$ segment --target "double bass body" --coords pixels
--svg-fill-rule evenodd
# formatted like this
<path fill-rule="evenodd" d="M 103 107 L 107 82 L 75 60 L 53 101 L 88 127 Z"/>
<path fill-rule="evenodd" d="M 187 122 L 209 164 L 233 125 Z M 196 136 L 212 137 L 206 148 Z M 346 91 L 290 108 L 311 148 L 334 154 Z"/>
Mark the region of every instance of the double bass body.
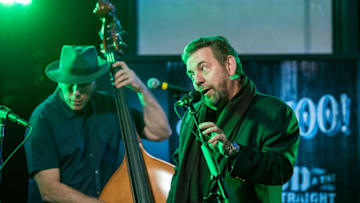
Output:
<path fill-rule="evenodd" d="M 140 146 L 146 167 L 149 179 L 151 185 L 151 189 L 154 196 L 154 200 L 158 203 L 165 202 L 167 198 L 170 189 L 171 179 L 174 172 L 173 165 L 158 159 L 148 154 L 140 143 Z M 120 166 L 110 179 L 102 191 L 99 199 L 100 199 L 108 203 L 131 202 L 135 202 L 132 195 L 130 179 L 127 165 L 126 156 Z"/>

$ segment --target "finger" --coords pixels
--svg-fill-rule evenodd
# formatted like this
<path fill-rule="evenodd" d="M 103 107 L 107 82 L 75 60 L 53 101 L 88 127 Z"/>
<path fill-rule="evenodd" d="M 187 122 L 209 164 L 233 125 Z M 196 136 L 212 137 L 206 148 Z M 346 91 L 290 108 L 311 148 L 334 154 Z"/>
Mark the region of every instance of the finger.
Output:
<path fill-rule="evenodd" d="M 113 64 L 112 65 L 113 69 L 114 68 L 120 67 L 126 70 L 127 69 L 129 69 L 126 63 L 122 61 L 118 61 Z"/>
<path fill-rule="evenodd" d="M 116 80 L 114 81 L 122 81 L 130 78 L 129 77 L 126 73 L 121 73 L 120 75 L 120 73 L 116 75 L 114 79 Z"/>
<path fill-rule="evenodd" d="M 202 131 L 203 134 L 205 135 L 213 133 L 221 133 L 221 132 L 217 126 L 213 126 L 213 127 L 208 128 Z"/>
<path fill-rule="evenodd" d="M 217 151 L 216 147 L 218 143 L 218 141 L 216 140 L 212 142 L 209 142 L 210 146 L 212 149 L 212 150 Z"/>
<path fill-rule="evenodd" d="M 223 142 L 218 139 L 217 140 L 213 140 L 210 142 L 209 140 L 210 148 L 212 148 L 212 150 L 219 152 L 222 154 L 224 154 L 224 146 Z"/>
<path fill-rule="evenodd" d="M 199 124 L 199 128 L 202 129 L 204 129 L 212 127 L 216 125 L 215 123 L 211 122 L 203 122 Z"/>
<path fill-rule="evenodd" d="M 211 139 L 209 141 L 211 148 L 215 151 L 219 152 L 219 153 L 224 155 L 225 150 L 224 148 L 225 146 L 222 140 L 222 136 L 221 135 L 217 135 L 215 136 Z"/>
<path fill-rule="evenodd" d="M 130 75 L 130 71 L 131 71 L 128 67 L 126 63 L 122 61 L 118 61 L 113 64 L 112 65 L 113 68 L 118 68 L 118 69 L 114 75 L 115 81 L 116 79 L 116 78 L 121 76 L 122 75 Z"/>
<path fill-rule="evenodd" d="M 121 83 L 125 82 L 126 81 L 131 81 L 128 75 L 126 74 L 120 74 L 116 76 L 114 81 L 114 85 L 116 86 L 120 84 Z"/>
<path fill-rule="evenodd" d="M 127 71 L 123 69 L 119 69 L 115 74 L 114 77 L 115 79 L 122 76 L 126 76 L 129 75 L 128 71 Z"/>
<path fill-rule="evenodd" d="M 119 82 L 116 84 L 114 84 L 116 88 L 120 88 L 126 86 L 131 86 L 131 81 L 129 80 L 124 80 L 120 82 Z"/>
<path fill-rule="evenodd" d="M 222 139 L 222 135 L 220 134 L 213 134 L 215 135 L 210 138 L 212 139 L 208 139 L 210 140 L 207 142 L 212 143 L 219 141 L 223 140 Z"/>

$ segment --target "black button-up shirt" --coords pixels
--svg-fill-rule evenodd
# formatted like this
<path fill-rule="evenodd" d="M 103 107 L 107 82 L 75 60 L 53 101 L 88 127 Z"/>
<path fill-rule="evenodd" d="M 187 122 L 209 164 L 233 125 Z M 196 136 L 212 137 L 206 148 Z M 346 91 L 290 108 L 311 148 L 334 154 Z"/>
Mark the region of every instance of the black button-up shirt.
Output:
<path fill-rule="evenodd" d="M 28 171 L 31 177 L 37 172 L 43 170 L 53 168 L 59 168 L 60 172 L 61 182 L 85 194 L 92 196 L 97 197 L 108 180 L 121 163 L 123 156 L 123 146 L 121 142 L 121 138 L 118 121 L 116 117 L 116 109 L 113 97 L 100 93 L 95 93 L 83 111 L 79 112 L 72 111 L 64 102 L 60 97 L 59 91 L 55 91 L 55 93 L 50 96 L 35 109 L 29 121 L 33 127 L 30 139 L 25 145 L 28 167 Z M 132 110 L 132 112 L 138 132 L 143 132 L 144 123 L 140 112 Z M 33 180 L 30 180 L 29 200 L 39 198 L 39 194 Z"/>

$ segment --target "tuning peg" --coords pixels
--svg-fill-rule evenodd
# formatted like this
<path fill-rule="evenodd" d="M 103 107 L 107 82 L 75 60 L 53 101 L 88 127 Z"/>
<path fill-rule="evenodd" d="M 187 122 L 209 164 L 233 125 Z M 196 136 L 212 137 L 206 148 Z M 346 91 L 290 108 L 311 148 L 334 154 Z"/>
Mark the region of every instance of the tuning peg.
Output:
<path fill-rule="evenodd" d="M 123 38 L 124 37 L 128 36 L 128 32 L 124 30 L 121 30 L 120 34 Z"/>
<path fill-rule="evenodd" d="M 127 48 L 128 46 L 128 44 L 126 42 L 122 41 L 120 41 L 119 44 L 121 46 Z"/>

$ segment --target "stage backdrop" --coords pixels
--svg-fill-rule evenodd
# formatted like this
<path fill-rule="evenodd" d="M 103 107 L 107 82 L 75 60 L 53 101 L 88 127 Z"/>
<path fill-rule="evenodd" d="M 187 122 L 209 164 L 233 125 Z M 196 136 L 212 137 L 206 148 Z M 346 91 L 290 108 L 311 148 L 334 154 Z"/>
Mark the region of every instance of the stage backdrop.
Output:
<path fill-rule="evenodd" d="M 284 203 L 305 202 L 319 202 L 323 203 L 344 202 L 359 202 L 360 174 L 359 160 L 360 150 L 358 110 L 359 102 L 358 96 L 360 74 L 358 70 L 359 66 L 357 61 L 345 60 L 338 61 L 334 60 L 323 62 L 325 61 L 257 61 L 244 63 L 245 71 L 255 82 L 259 91 L 279 97 L 294 109 L 299 120 L 301 139 L 297 161 L 292 178 L 283 187 L 282 199 Z M 167 67 L 170 79 L 180 85 L 187 87 L 192 86 L 184 73 L 184 66 L 179 62 L 171 62 Z M 178 144 L 179 120 L 170 108 L 169 117 L 176 134 L 170 140 L 169 152 L 173 152 Z"/>
<path fill-rule="evenodd" d="M 295 111 L 300 124 L 301 138 L 297 162 L 292 179 L 283 186 L 283 203 L 299 203 L 312 202 L 327 203 L 360 202 L 360 194 L 356 188 L 360 188 L 360 159 L 360 144 L 358 126 L 360 126 L 358 115 L 360 81 L 359 62 L 351 60 L 312 61 L 244 60 L 245 71 L 256 84 L 259 91 L 279 97 L 290 105 Z M 141 79 L 145 82 L 152 77 L 191 89 L 192 85 L 185 74 L 185 68 L 179 57 L 170 59 L 165 57 L 155 58 L 150 58 L 127 60 L 128 65 L 136 71 Z M 14 91 L 15 85 L 0 86 L 2 104 L 6 104 L 27 119 L 34 107 L 52 91 L 45 92 L 45 89 L 55 89 L 54 84 L 46 79 L 42 71 L 41 75 L 33 73 L 36 83 L 32 86 L 34 91 L 21 93 Z M 24 151 L 21 149 L 9 162 L 4 171 L 2 183 L 0 187 L 0 201 L 5 202 L 26 202 L 27 177 Z M 173 134 L 170 139 L 162 142 L 143 141 L 146 149 L 152 155 L 171 162 L 171 156 L 178 145 L 178 132 L 179 120 L 173 111 L 173 105 L 179 95 L 174 95 L 170 91 L 152 90 L 155 96 L 167 113 L 173 129 Z M 4 159 L 20 143 L 24 134 L 22 127 L 8 125 L 4 143 Z M 130 105 L 139 108 L 137 95 L 133 93 L 128 95 L 132 101 Z M 99 83 L 100 89 L 107 89 L 110 85 L 108 80 L 104 80 L 108 82 Z M 0 79 L 0 83 L 10 81 L 13 77 Z M 15 191 L 20 195 L 13 196 L 11 191 Z"/>

